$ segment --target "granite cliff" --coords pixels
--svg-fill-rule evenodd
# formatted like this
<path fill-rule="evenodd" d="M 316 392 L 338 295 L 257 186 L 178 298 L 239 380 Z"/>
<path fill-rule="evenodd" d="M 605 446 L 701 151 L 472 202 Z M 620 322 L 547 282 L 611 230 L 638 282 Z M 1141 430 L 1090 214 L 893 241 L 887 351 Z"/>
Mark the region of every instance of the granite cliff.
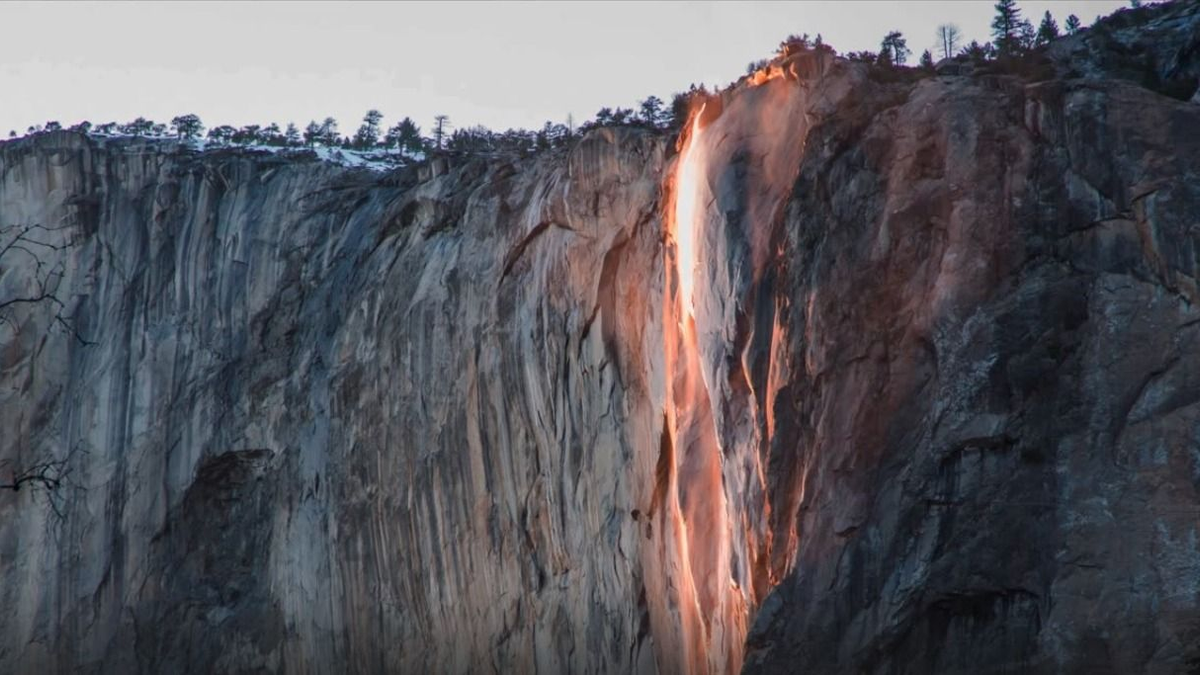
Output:
<path fill-rule="evenodd" d="M 947 65 L 936 75 L 899 74 L 813 52 L 790 58 L 707 101 L 679 138 L 632 129 L 598 129 L 568 149 L 522 158 L 443 159 L 387 174 L 236 150 L 196 152 L 179 143 L 48 133 L 0 145 L 0 483 L 39 467 L 55 479 L 0 493 L 0 672 L 1185 672 L 1200 669 L 1200 98 L 1200 3 L 1142 9 L 1055 45 L 1034 67 Z"/>

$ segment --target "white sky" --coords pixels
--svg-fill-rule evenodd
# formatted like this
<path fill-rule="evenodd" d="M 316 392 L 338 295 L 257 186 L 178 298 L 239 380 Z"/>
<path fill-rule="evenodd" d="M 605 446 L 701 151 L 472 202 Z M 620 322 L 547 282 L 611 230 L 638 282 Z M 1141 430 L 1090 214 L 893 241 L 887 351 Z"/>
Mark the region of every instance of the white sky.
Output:
<path fill-rule="evenodd" d="M 665 100 L 691 83 L 723 84 L 742 75 L 748 62 L 768 56 L 788 33 L 820 33 L 837 51 L 875 50 L 887 30 L 901 29 L 915 55 L 933 46 L 935 25 L 948 21 L 958 24 L 966 40 L 987 40 L 992 1 L 928 2 L 861 2 L 659 2 L 383 3 L 379 2 L 165 3 L 0 3 L 0 137 L 52 119 L 67 125 L 83 120 L 127 122 L 140 115 L 165 123 L 176 114 L 196 112 L 207 126 L 306 122 L 334 115 L 344 133 L 352 132 L 368 107 L 383 111 L 385 126 L 408 114 L 426 131 L 434 114 L 448 113 L 454 126 L 539 127 L 544 121 L 587 120 L 602 106 L 630 106 L 651 93 Z M 1047 8 L 1061 24 L 1073 12 L 1086 24 L 1128 2 L 1109 0 L 1024 1 L 1019 6 L 1035 24 Z"/>

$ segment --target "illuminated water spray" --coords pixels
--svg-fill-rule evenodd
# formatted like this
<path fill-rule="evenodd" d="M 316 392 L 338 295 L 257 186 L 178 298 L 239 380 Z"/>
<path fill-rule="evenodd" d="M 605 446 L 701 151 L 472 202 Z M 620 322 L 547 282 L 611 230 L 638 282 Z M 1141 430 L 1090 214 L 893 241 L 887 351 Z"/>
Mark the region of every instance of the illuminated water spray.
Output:
<path fill-rule="evenodd" d="M 731 538 L 727 502 L 722 475 L 722 455 L 697 338 L 696 296 L 705 292 L 697 283 L 704 265 L 702 239 L 708 191 L 706 157 L 700 120 L 702 109 L 691 117 L 676 164 L 671 193 L 673 201 L 666 217 L 677 283 L 668 285 L 664 306 L 664 336 L 668 381 L 665 412 L 669 471 L 659 502 L 669 582 L 666 586 L 678 632 L 667 652 L 664 670 L 694 673 L 736 672 L 740 669 L 748 609 L 744 591 L 734 581 L 731 572 Z"/>
<path fill-rule="evenodd" d="M 699 226 L 698 219 L 702 214 L 700 199 L 703 160 L 698 140 L 701 132 L 700 125 L 702 108 L 691 117 L 689 131 L 679 157 L 674 189 L 674 203 L 672 223 L 680 301 L 684 315 L 680 317 L 681 322 L 686 324 L 686 318 L 694 315 L 694 292 L 696 267 L 700 264 L 698 249 Z"/>
<path fill-rule="evenodd" d="M 667 237 L 662 324 L 664 347 L 664 424 L 655 465 L 646 536 L 653 541 L 646 562 L 646 587 L 660 673 L 739 673 L 744 657 L 744 642 L 752 612 L 793 564 L 798 539 L 788 510 L 780 518 L 780 538 L 772 522 L 772 497 L 792 505 L 803 495 L 805 468 L 785 484 L 768 486 L 765 463 L 777 429 L 773 410 L 792 369 L 787 326 L 788 299 L 760 282 L 778 261 L 777 228 L 799 168 L 808 127 L 811 86 L 824 67 L 823 54 L 798 55 L 780 61 L 746 79 L 735 91 L 711 98 L 689 118 L 666 190 L 668 197 L 664 217 Z M 713 185 L 722 184 L 728 204 L 719 204 Z M 731 192 L 739 184 L 756 186 L 742 195 Z M 738 171 L 739 183 L 722 180 L 730 170 Z M 733 311 L 739 314 L 737 325 L 728 325 Z"/>

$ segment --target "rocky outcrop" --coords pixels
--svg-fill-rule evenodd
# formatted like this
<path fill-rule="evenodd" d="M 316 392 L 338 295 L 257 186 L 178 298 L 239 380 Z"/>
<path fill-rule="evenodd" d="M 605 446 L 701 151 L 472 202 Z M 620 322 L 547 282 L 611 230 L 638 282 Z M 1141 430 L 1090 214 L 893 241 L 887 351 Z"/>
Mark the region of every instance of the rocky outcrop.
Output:
<path fill-rule="evenodd" d="M 1063 78 L 1119 79 L 1132 82 L 1160 94 L 1200 103 L 1200 15 L 1193 0 L 1155 6 L 1123 9 L 1097 23 L 1091 28 L 1052 43 L 1047 52 Z"/>
<path fill-rule="evenodd" d="M 775 416 L 791 427 L 779 430 L 770 465 L 780 478 L 799 474 L 800 493 L 778 507 L 800 542 L 790 574 L 764 603 L 748 640 L 747 670 L 778 672 L 1189 672 L 1200 666 L 1200 591 L 1197 587 L 1196 513 L 1200 512 L 1200 402 L 1195 228 L 1200 196 L 1200 108 L 1125 81 L 1090 79 L 1034 81 L 993 75 L 973 79 L 941 77 L 858 92 L 862 106 L 841 109 L 811 132 L 784 226 L 792 368 L 788 396 Z M 1196 26 L 1197 4 L 1183 13 Z"/>
<path fill-rule="evenodd" d="M 1200 667 L 1200 563 L 1195 522 L 1200 509 L 1200 316 L 1194 231 L 1200 198 L 1200 107 L 1172 89 L 1190 77 L 1198 5 L 1188 2 L 1146 14 L 1161 35 L 1145 57 L 1159 84 L 1119 74 L 1115 50 L 1080 36 L 1051 51 L 1059 76 L 1000 72 L 916 77 L 804 53 L 710 100 L 676 153 L 675 139 L 636 130 L 598 130 L 568 149 L 521 159 L 453 160 L 383 175 L 298 159 L 55 132 L 0 145 L 0 484 L 42 467 L 57 483 L 32 480 L 0 496 L 0 672 L 662 672 L 746 670 L 752 672 L 1179 672 Z M 680 225 L 694 227 L 695 280 L 681 285 Z M 673 207 L 683 193 L 696 198 L 687 224 Z M 680 185 L 684 161 L 699 180 Z"/>
<path fill-rule="evenodd" d="M 647 134 L 599 132 L 565 154 L 516 163 L 467 162 L 434 177 L 405 173 L 385 178 L 326 165 L 134 142 L 98 142 L 69 133 L 45 134 L 1 148 L 0 210 L 6 224 L 40 224 L 60 247 L 4 258 L 3 288 L 15 296 L 34 286 L 42 269 L 60 270 L 50 284 L 62 302 L 13 307 L 3 334 L 3 457 L 17 469 L 42 457 L 70 457 L 69 485 L 52 492 L 30 489 L 0 495 L 4 618 L 0 620 L 0 671 L 192 672 L 266 669 L 289 671 L 642 670 L 654 664 L 639 583 L 636 511 L 655 457 L 635 455 L 662 426 L 645 353 L 661 348 L 649 295 L 661 285 L 658 198 L 665 143 Z"/>

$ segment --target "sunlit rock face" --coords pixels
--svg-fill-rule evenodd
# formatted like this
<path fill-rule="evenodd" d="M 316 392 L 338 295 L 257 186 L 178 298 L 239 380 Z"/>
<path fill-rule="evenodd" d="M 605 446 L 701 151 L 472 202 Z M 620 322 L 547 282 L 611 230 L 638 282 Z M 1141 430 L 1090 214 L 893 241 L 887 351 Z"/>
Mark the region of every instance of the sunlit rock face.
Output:
<path fill-rule="evenodd" d="M 0 226 L 40 223 L 39 242 L 0 257 L 0 302 L 46 288 L 59 300 L 0 307 L 0 483 L 20 468 L 63 457 L 71 473 L 57 490 L 0 491 L 0 672 L 974 672 L 1184 672 L 1200 664 L 1200 493 L 1200 272 L 1193 232 L 1200 203 L 1200 112 L 1186 88 L 1196 4 L 1152 11 L 1160 39 L 1136 58 L 1171 86 L 1148 88 L 1103 44 L 1073 37 L 1049 75 L 892 76 L 824 54 L 802 54 L 707 101 L 679 139 L 631 129 L 594 131 L 570 149 L 519 160 L 455 160 L 385 175 L 237 151 L 194 153 L 169 142 L 94 140 L 61 131 L 0 145 Z"/>

